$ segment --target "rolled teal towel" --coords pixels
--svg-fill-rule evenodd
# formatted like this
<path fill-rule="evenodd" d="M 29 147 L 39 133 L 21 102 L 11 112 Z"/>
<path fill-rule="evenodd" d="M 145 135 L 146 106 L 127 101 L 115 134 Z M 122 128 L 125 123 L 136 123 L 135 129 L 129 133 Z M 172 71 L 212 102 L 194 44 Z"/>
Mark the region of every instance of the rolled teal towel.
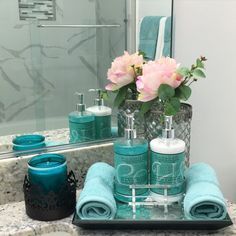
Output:
<path fill-rule="evenodd" d="M 200 219 L 206 220 L 210 220 L 214 219 L 219 220 L 225 219 L 227 213 L 225 200 L 222 193 L 219 188 L 219 184 L 215 172 L 212 167 L 207 164 L 203 163 L 198 163 L 191 166 L 187 172 L 186 177 L 186 195 L 184 199 L 184 212 L 187 219 L 202 220 Z"/>
<path fill-rule="evenodd" d="M 117 209 L 116 206 L 116 202 L 113 195 L 114 178 L 115 174 L 115 169 L 111 166 L 105 163 L 99 162 L 94 164 L 90 167 L 86 176 L 84 187 L 79 197 L 79 199 L 76 205 L 76 211 L 78 216 L 82 219 L 87 219 L 91 220 L 92 219 L 101 220 L 112 219 L 115 217 Z"/>
<path fill-rule="evenodd" d="M 85 185 L 89 180 L 96 178 L 101 178 L 105 184 L 106 183 L 108 185 L 113 192 L 114 184 L 115 171 L 114 167 L 113 167 L 106 163 L 102 162 L 98 162 L 90 166 L 86 175 L 85 181 Z"/>
<path fill-rule="evenodd" d="M 142 21 L 141 23 L 139 37 L 139 51 L 144 52 L 145 54 L 145 59 L 150 60 L 154 60 L 155 58 L 156 48 L 158 37 L 159 27 L 160 19 L 163 17 L 161 16 L 145 16 Z"/>

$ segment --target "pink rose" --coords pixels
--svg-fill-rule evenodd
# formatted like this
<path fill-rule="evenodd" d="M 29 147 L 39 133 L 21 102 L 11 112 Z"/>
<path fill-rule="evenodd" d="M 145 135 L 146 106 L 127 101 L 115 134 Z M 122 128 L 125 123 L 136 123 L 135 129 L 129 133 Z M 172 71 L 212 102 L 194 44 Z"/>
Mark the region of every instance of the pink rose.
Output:
<path fill-rule="evenodd" d="M 122 87 L 135 81 L 135 75 L 134 70 L 132 66 L 135 66 L 135 68 L 140 67 L 143 65 L 143 56 L 136 53 L 130 55 L 129 53 L 125 51 L 123 56 L 118 57 L 113 61 L 110 69 L 108 70 L 107 75 L 108 79 L 112 83 L 110 83 L 106 86 L 106 90 L 114 91 L 117 90 Z"/>
<path fill-rule="evenodd" d="M 150 61 L 146 64 L 143 67 L 143 72 L 142 76 L 139 76 L 137 81 L 136 82 L 137 89 L 140 93 L 138 99 L 139 100 L 144 102 L 149 101 L 155 99 L 158 95 L 158 90 L 161 84 L 167 84 L 174 88 L 176 88 L 180 85 L 182 81 L 182 77 L 175 71 L 177 70 L 179 66 L 174 59 L 168 57 L 166 57 L 161 58 L 156 61 Z"/>

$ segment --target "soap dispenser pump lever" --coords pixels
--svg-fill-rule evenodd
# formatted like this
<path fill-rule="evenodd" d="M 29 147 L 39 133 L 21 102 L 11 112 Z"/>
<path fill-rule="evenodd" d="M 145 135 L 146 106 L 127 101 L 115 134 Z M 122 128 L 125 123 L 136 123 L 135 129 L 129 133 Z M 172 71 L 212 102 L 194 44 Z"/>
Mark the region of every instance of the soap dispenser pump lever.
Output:
<path fill-rule="evenodd" d="M 173 120 L 173 116 L 165 116 L 165 127 L 162 132 L 163 136 L 162 134 L 163 138 L 170 139 L 174 139 L 174 130 L 172 126 Z"/>
<path fill-rule="evenodd" d="M 85 104 L 84 103 L 84 94 L 82 93 L 76 92 L 75 95 L 78 96 L 79 101 L 80 102 L 76 104 L 76 110 L 80 112 L 84 112 L 86 108 Z"/>
<path fill-rule="evenodd" d="M 126 121 L 125 136 L 126 139 L 135 139 L 137 137 L 136 133 L 136 129 L 134 127 L 134 114 L 132 113 L 130 114 L 126 114 Z"/>
<path fill-rule="evenodd" d="M 96 92 L 97 94 L 97 96 L 94 101 L 94 104 L 98 106 L 103 106 L 104 104 L 104 102 L 102 96 L 102 89 L 98 88 L 100 89 L 90 89 L 87 91 L 92 92 Z"/>

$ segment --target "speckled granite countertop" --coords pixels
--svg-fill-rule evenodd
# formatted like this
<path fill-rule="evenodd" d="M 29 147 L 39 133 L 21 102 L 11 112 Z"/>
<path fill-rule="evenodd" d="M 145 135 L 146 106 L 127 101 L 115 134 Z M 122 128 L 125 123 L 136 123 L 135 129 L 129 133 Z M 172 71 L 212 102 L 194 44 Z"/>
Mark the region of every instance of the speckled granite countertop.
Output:
<path fill-rule="evenodd" d="M 120 231 L 116 230 L 84 230 L 76 226 L 72 225 L 72 216 L 61 220 L 49 222 L 43 222 L 30 219 L 25 212 L 25 208 L 23 200 L 22 202 L 0 205 L 0 236 L 32 236 L 55 232 L 66 232 L 73 236 L 84 235 L 82 236 L 103 235 L 118 235 L 116 236 L 137 235 L 142 236 L 146 235 L 157 236 L 155 235 L 168 236 L 183 236 L 188 235 L 192 236 L 201 235 L 215 235 L 219 236 L 226 235 L 236 235 L 236 204 L 229 204 L 229 213 L 234 223 L 234 225 L 218 231 L 217 232 L 195 231 L 169 231 L 171 232 L 166 231 L 146 230 L 138 231 L 124 230 Z"/>

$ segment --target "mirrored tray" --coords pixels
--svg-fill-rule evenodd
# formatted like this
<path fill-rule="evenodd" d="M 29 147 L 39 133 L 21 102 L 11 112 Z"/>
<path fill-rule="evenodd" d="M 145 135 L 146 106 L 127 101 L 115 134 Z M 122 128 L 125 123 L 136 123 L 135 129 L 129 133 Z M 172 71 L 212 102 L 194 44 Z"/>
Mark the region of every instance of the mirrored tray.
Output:
<path fill-rule="evenodd" d="M 233 224 L 228 214 L 224 220 L 189 220 L 184 217 L 183 209 L 181 204 L 176 203 L 169 206 L 167 212 L 164 206 L 136 206 L 136 213 L 134 216 L 132 206 L 117 201 L 117 213 L 115 219 L 111 220 L 86 220 L 80 219 L 75 212 L 73 219 L 73 224 L 83 228 L 90 229 L 140 229 L 147 229 L 170 230 L 217 230 L 229 226 Z"/>

